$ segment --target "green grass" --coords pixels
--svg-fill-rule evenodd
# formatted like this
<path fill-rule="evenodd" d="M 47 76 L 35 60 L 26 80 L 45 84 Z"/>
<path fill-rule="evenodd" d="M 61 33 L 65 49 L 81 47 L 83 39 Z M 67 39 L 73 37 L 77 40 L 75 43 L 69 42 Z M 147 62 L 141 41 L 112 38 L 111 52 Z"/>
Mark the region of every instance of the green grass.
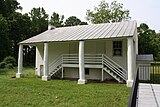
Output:
<path fill-rule="evenodd" d="M 0 72 L 0 107 L 31 107 L 126 107 L 127 105 L 130 92 L 131 88 L 127 88 L 125 84 L 120 84 L 98 83 L 91 83 L 84 85 L 78 85 L 77 82 L 78 81 L 60 80 L 42 81 L 41 78 L 37 78 L 33 75 L 34 73 L 34 69 L 28 68 L 24 70 L 25 73 L 25 77 L 20 79 L 12 78 L 10 77 L 15 74 L 17 70 L 7 70 L 1 69 Z"/>
<path fill-rule="evenodd" d="M 150 73 L 151 82 L 154 83 L 155 83 L 159 84 L 160 82 L 160 65 L 155 65 L 157 66 L 153 65 L 155 66 L 151 66 Z"/>

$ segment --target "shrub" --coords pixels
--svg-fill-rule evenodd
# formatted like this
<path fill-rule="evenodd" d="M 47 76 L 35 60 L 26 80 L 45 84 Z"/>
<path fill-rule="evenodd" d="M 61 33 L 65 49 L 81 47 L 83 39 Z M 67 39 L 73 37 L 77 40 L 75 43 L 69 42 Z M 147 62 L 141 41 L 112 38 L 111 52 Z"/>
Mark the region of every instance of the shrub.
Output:
<path fill-rule="evenodd" d="M 0 63 L 0 68 L 5 68 L 6 64 L 7 63 L 3 61 L 1 62 Z"/>
<path fill-rule="evenodd" d="M 12 69 L 14 68 L 13 64 L 11 63 L 9 63 L 5 65 L 5 68 Z"/>
<path fill-rule="evenodd" d="M 16 61 L 14 57 L 10 56 L 9 56 L 5 58 L 4 58 L 3 62 L 6 62 L 4 63 L 9 64 L 9 67 L 11 63 L 13 65 L 11 66 L 16 66 Z"/>

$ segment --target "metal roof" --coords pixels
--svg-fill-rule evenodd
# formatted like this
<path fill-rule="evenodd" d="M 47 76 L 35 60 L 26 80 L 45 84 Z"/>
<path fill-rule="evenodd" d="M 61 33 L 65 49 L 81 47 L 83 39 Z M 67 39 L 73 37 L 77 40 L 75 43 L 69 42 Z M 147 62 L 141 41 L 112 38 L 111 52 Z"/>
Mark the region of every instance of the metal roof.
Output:
<path fill-rule="evenodd" d="M 72 41 L 87 40 L 98 39 L 113 38 L 122 37 L 133 36 L 137 28 L 136 21 L 123 21 L 125 22 L 109 23 L 97 24 L 83 25 L 67 27 L 56 28 L 51 30 L 48 30 L 38 35 L 28 39 L 21 42 L 19 43 L 21 44 L 34 43 L 43 42 L 47 42 L 64 41 Z"/>
<path fill-rule="evenodd" d="M 154 59 L 153 58 L 153 54 L 145 54 L 141 55 L 137 55 L 136 58 L 137 61 L 153 61 Z"/>

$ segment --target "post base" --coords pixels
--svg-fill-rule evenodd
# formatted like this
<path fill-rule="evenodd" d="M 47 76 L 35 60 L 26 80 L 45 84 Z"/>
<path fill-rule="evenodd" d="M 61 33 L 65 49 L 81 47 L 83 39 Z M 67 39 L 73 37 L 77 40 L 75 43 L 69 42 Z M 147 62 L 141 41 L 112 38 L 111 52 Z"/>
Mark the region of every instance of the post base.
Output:
<path fill-rule="evenodd" d="M 23 75 L 22 73 L 16 73 L 16 78 L 20 78 L 24 76 Z"/>
<path fill-rule="evenodd" d="M 48 76 L 42 76 L 42 80 L 46 81 L 50 80 L 50 77 Z"/>
<path fill-rule="evenodd" d="M 88 81 L 80 79 L 79 79 L 78 82 L 78 84 L 84 84 Z"/>
<path fill-rule="evenodd" d="M 133 83 L 133 80 L 127 80 L 127 87 L 132 87 Z"/>

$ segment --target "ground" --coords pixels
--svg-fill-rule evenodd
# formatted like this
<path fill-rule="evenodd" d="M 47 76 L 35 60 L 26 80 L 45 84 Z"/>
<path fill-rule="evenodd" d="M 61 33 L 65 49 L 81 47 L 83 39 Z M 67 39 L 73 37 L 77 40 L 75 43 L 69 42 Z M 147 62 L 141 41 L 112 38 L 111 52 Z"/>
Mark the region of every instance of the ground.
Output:
<path fill-rule="evenodd" d="M 27 68 L 29 69 L 25 69 L 25 77 L 20 79 L 12 78 L 13 74 L 15 75 L 17 69 L 13 70 L 0 70 L 0 106 L 16 107 L 20 107 L 24 106 L 29 107 L 37 106 L 48 107 L 97 107 L 123 107 L 127 106 L 131 88 L 127 88 L 125 84 L 121 84 L 101 83 L 91 83 L 84 85 L 79 85 L 78 86 L 77 81 L 64 80 L 60 80 L 42 81 L 41 78 L 37 78 L 33 75 L 34 73 L 34 69 L 33 69 Z"/>

